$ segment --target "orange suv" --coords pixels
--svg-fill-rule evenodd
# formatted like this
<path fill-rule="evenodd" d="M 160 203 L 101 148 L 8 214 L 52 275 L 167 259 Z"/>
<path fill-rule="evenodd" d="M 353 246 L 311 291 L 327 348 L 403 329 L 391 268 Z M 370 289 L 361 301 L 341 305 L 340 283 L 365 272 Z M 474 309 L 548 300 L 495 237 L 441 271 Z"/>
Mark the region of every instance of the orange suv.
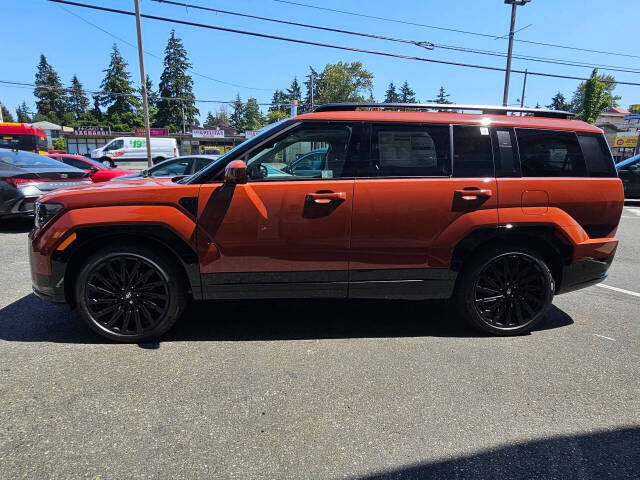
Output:
<path fill-rule="evenodd" d="M 273 125 L 191 177 L 126 181 L 57 190 L 41 198 L 36 208 L 36 225 L 30 236 L 30 258 L 34 292 L 43 298 L 76 306 L 91 329 L 113 340 L 135 342 L 161 335 L 172 326 L 190 300 L 272 298 L 346 298 L 422 299 L 451 298 L 461 315 L 481 330 L 502 336 L 527 332 L 545 316 L 555 295 L 601 282 L 612 261 L 618 242 L 615 235 L 623 207 L 623 188 L 601 129 L 571 118 L 566 112 L 463 105 L 331 104 Z"/>

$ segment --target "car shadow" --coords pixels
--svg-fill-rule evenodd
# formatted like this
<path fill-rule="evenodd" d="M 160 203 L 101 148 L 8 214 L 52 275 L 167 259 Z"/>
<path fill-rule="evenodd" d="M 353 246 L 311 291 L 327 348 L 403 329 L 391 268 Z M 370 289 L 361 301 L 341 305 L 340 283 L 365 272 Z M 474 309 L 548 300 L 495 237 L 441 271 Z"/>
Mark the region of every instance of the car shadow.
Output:
<path fill-rule="evenodd" d="M 623 428 L 592 433 L 558 436 L 514 444 L 465 456 L 425 463 L 415 464 L 358 477 L 362 480 L 456 479 L 463 480 L 507 479 L 512 480 L 547 479 L 582 479 L 589 480 L 638 478 L 640 470 L 640 428 L 639 427 Z"/>
<path fill-rule="evenodd" d="M 19 218 L 6 218 L 0 220 L 0 233 L 26 233 L 32 230 L 34 226 L 34 219 L 31 217 L 21 217 Z"/>
<path fill-rule="evenodd" d="M 187 341 L 240 341 L 397 337 L 480 337 L 485 336 L 455 317 L 447 301 L 341 300 L 232 300 L 234 301 L 193 302 L 171 331 L 161 338 L 159 342 Z M 8 341 L 79 343 L 108 343 L 85 326 L 76 312 L 67 307 L 47 303 L 31 293 L 0 310 L 0 339 Z M 553 306 L 546 320 L 537 326 L 534 331 L 560 328 L 572 324 L 573 320 L 563 311 Z M 139 344 L 143 348 L 159 348 L 158 342 Z"/>

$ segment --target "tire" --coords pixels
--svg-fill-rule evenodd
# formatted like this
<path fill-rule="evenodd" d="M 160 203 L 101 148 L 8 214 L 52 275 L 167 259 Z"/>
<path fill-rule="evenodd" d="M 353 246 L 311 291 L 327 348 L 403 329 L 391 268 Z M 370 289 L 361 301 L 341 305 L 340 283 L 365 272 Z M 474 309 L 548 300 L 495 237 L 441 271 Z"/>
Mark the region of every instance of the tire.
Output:
<path fill-rule="evenodd" d="M 460 275 L 453 298 L 458 313 L 476 328 L 494 335 L 505 336 L 522 334 L 528 332 L 546 316 L 553 300 L 555 288 L 553 276 L 545 259 L 536 251 L 520 247 L 490 249 L 481 253 L 466 266 Z"/>
<path fill-rule="evenodd" d="M 111 159 L 107 157 L 105 157 L 100 160 L 101 162 L 102 163 L 106 165 L 110 168 L 114 168 L 116 166 L 115 162 Z"/>
<path fill-rule="evenodd" d="M 131 343 L 144 341 L 159 337 L 168 331 L 182 314 L 187 303 L 187 290 L 184 276 L 177 262 L 165 259 L 149 249 L 135 245 L 124 245 L 105 248 L 92 255 L 80 269 L 74 288 L 77 307 L 83 320 L 96 332 L 104 337 L 114 341 Z"/>

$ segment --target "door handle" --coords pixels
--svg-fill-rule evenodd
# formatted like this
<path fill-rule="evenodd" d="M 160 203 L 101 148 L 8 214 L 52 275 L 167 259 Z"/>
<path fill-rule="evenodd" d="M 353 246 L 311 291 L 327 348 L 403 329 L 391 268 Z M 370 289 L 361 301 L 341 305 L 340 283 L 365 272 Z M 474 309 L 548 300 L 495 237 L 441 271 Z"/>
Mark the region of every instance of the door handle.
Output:
<path fill-rule="evenodd" d="M 346 192 L 325 192 L 321 193 L 306 193 L 306 201 L 317 204 L 328 204 L 334 201 L 342 201 L 346 200 Z"/>
<path fill-rule="evenodd" d="M 488 189 L 482 189 L 470 187 L 458 190 L 455 190 L 455 196 L 463 200 L 470 201 L 477 200 L 481 198 L 487 198 L 492 196 L 492 190 Z"/>

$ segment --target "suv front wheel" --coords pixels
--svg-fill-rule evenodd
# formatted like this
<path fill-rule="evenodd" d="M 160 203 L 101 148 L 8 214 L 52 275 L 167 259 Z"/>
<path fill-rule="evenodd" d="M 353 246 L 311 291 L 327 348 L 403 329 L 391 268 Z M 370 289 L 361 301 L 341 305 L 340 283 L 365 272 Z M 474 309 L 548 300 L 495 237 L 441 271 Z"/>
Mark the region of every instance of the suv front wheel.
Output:
<path fill-rule="evenodd" d="M 106 248 L 91 256 L 82 267 L 77 277 L 75 286 L 76 302 L 82 318 L 94 331 L 107 338 L 121 342 L 139 342 L 160 336 L 169 330 L 182 313 L 187 301 L 186 288 L 182 273 L 174 263 L 166 260 L 149 249 L 133 245 Z"/>
<path fill-rule="evenodd" d="M 496 335 L 517 335 L 529 331 L 546 316 L 551 305 L 554 293 L 554 279 L 546 261 L 536 252 L 523 247 L 495 249 L 483 252 L 464 269 L 457 285 L 454 300 L 459 313 L 474 326 L 486 332 Z"/>

